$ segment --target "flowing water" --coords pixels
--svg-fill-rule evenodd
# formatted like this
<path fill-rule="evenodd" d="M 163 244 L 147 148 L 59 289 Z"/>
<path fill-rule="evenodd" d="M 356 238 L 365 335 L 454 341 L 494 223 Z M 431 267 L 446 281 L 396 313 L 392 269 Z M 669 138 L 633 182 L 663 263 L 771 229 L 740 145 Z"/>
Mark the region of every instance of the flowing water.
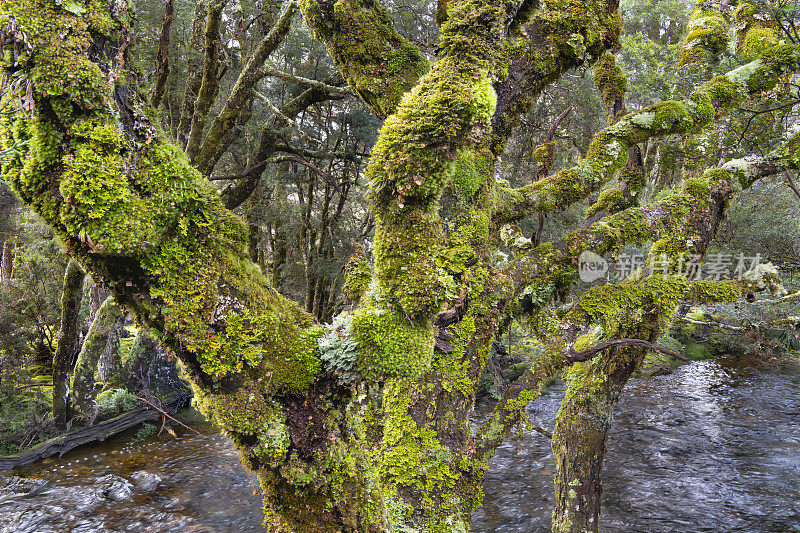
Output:
<path fill-rule="evenodd" d="M 620 403 L 610 434 L 605 467 L 602 531 L 637 532 L 800 531 L 800 363 L 790 363 L 756 368 L 731 358 L 683 365 L 670 375 L 631 381 Z M 121 440 L 74 452 L 13 473 L 15 477 L 0 473 L 0 531 L 21 533 L 126 531 L 145 532 L 229 532 L 262 531 L 256 481 L 240 467 L 231 443 L 207 425 L 200 425 L 200 435 L 183 430 L 176 439 L 168 434 L 137 444 Z M 484 507 L 474 514 L 474 532 L 548 532 L 552 500 L 552 473 L 554 466 L 547 439 L 535 433 L 505 444 L 494 458 L 485 485 Z M 555 386 L 530 409 L 536 422 L 551 429 L 563 389 Z"/>

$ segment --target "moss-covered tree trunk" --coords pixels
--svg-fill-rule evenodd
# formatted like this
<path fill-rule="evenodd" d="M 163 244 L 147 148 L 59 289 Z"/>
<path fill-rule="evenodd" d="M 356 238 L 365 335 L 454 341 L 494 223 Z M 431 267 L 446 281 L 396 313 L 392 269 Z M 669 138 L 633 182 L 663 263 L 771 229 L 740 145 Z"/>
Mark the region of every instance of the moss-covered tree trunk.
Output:
<path fill-rule="evenodd" d="M 99 309 L 91 326 L 79 354 L 73 373 L 70 386 L 71 406 L 75 413 L 76 423 L 88 425 L 92 424 L 96 416 L 96 409 L 94 385 L 98 362 L 106 351 L 118 351 L 119 341 L 117 330 L 117 322 L 122 310 L 110 296 Z"/>
<path fill-rule="evenodd" d="M 85 274 L 75 259 L 70 259 L 65 272 L 61 301 L 62 306 L 59 343 L 53 361 L 53 403 L 52 408 L 53 418 L 57 427 L 61 429 L 66 428 L 67 418 L 67 391 L 72 360 L 77 347 L 79 332 L 78 316 L 83 295 L 83 285 Z"/>
<path fill-rule="evenodd" d="M 602 490 L 602 471 L 608 433 L 616 405 L 627 381 L 640 364 L 646 353 L 645 347 L 623 347 L 608 349 L 603 355 L 589 361 L 576 363 L 562 375 L 567 390 L 558 413 L 551 445 L 556 463 L 554 479 L 556 497 L 551 530 L 558 533 L 599 531 Z M 653 290 L 654 282 L 640 282 L 639 302 L 632 301 L 628 306 L 622 306 L 613 314 L 608 312 L 612 306 L 617 306 L 619 290 L 595 291 L 591 309 L 605 309 L 597 314 L 598 324 L 609 338 L 633 338 L 654 342 L 660 334 L 660 325 L 671 312 L 676 300 L 669 298 L 659 301 L 653 299 L 667 296 L 672 291 Z"/>

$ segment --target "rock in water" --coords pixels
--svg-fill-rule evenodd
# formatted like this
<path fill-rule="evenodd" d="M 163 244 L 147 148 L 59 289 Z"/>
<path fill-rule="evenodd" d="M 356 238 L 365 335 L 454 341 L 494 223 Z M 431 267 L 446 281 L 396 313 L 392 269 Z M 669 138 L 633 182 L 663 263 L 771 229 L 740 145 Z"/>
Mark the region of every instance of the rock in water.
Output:
<path fill-rule="evenodd" d="M 143 492 L 150 492 L 156 489 L 156 487 L 161 483 L 161 479 L 158 475 L 145 471 L 137 471 L 130 476 L 136 488 L 137 489 Z"/>

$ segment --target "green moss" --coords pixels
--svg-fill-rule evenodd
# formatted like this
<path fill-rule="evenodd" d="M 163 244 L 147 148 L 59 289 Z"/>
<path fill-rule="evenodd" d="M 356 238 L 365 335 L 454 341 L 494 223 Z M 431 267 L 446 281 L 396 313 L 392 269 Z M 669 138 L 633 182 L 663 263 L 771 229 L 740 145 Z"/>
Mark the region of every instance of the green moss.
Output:
<path fill-rule="evenodd" d="M 741 104 L 744 99 L 741 88 L 727 76 L 717 76 L 702 86 L 698 91 L 705 94 L 714 105 L 718 115 L 726 113 Z"/>
<path fill-rule="evenodd" d="M 710 123 L 717 116 L 710 95 L 705 92 L 695 92 L 690 96 L 687 107 L 696 124 L 703 125 Z"/>
<path fill-rule="evenodd" d="M 779 35 L 776 30 L 769 28 L 753 28 L 748 31 L 744 40 L 741 44 L 741 53 L 744 59 L 757 57 L 762 53 L 778 43 Z"/>
<path fill-rule="evenodd" d="M 135 395 L 130 392 L 123 389 L 107 389 L 98 394 L 96 399 L 97 407 L 97 415 L 100 420 L 112 418 L 121 414 L 133 410 L 140 404 Z"/>
<path fill-rule="evenodd" d="M 691 342 L 686 344 L 684 351 L 685 356 L 694 361 L 710 359 L 714 357 L 714 353 L 705 344 L 693 343 Z"/>
<path fill-rule="evenodd" d="M 493 174 L 493 166 L 494 158 L 490 153 L 478 152 L 473 149 L 465 149 L 460 152 L 459 156 L 452 164 L 450 179 L 451 179 L 453 188 L 460 200 L 465 203 L 471 199 Z"/>
<path fill-rule="evenodd" d="M 247 309 L 243 313 L 229 313 L 225 319 L 225 331 L 223 335 L 215 335 L 200 345 L 198 354 L 203 370 L 210 375 L 221 378 L 243 372 L 249 368 L 259 368 L 270 377 L 269 386 L 274 389 L 293 392 L 303 392 L 315 378 L 321 367 L 316 341 L 322 334 L 321 328 L 312 325 L 299 331 L 290 314 L 275 313 L 255 315 Z"/>
<path fill-rule="evenodd" d="M 616 117 L 613 116 L 613 111 L 615 106 L 615 102 L 623 97 L 627 89 L 627 79 L 620 67 L 616 65 L 615 57 L 611 53 L 606 53 L 595 63 L 594 70 L 594 75 L 595 83 L 600 93 L 603 102 L 606 107 L 609 122 L 613 122 Z"/>
<path fill-rule="evenodd" d="M 688 33 L 683 45 L 678 66 L 683 67 L 706 60 L 716 61 L 719 55 L 727 48 L 729 40 L 728 31 L 730 25 L 719 9 L 699 3 L 688 24 Z"/>
<path fill-rule="evenodd" d="M 653 133 L 665 133 L 675 131 L 685 131 L 686 124 L 690 123 L 690 119 L 689 114 L 685 106 L 682 102 L 674 101 L 663 101 L 653 107 L 655 114 L 652 126 Z"/>
<path fill-rule="evenodd" d="M 395 110 L 403 94 L 416 84 L 417 80 L 429 70 L 429 63 L 416 47 L 397 33 L 385 8 L 379 3 L 374 2 L 366 3 L 353 0 L 341 0 L 335 3 L 331 12 L 324 11 L 315 0 L 303 0 L 298 4 L 307 22 L 317 37 L 325 43 L 338 68 L 345 76 L 348 82 L 379 118 L 385 118 Z"/>
<path fill-rule="evenodd" d="M 600 342 L 603 332 L 602 328 L 593 328 L 591 331 L 577 338 L 574 343 L 573 347 L 576 352 L 580 352 L 588 349 Z"/>
<path fill-rule="evenodd" d="M 586 214 L 587 218 L 592 216 L 602 210 L 607 216 L 618 212 L 630 206 L 630 201 L 625 199 L 622 193 L 619 189 L 613 188 L 604 190 L 600 195 L 596 203 L 589 207 Z"/>
<path fill-rule="evenodd" d="M 497 102 L 497 96 L 495 92 L 491 78 L 487 75 L 482 75 L 476 83 L 472 87 L 475 110 L 475 115 L 482 121 L 489 123 L 495 111 Z"/>
<path fill-rule="evenodd" d="M 353 252 L 348 259 L 343 269 L 344 270 L 345 282 L 343 291 L 345 296 L 352 302 L 358 302 L 366 291 L 372 279 L 372 272 L 363 247 L 361 244 L 355 243 Z"/>
<path fill-rule="evenodd" d="M 370 380 L 380 380 L 389 377 L 418 377 L 428 370 L 433 356 L 433 330 L 430 324 L 415 325 L 406 317 L 394 311 L 365 307 L 357 310 L 352 321 L 352 336 L 359 344 L 359 372 Z"/>
<path fill-rule="evenodd" d="M 691 283 L 691 290 L 690 299 L 699 303 L 711 303 L 734 302 L 738 300 L 742 297 L 742 290 L 740 285 L 736 282 L 732 280 L 725 280 L 721 281 L 713 280 L 698 280 Z"/>
<path fill-rule="evenodd" d="M 554 162 L 555 152 L 555 142 L 548 142 L 536 147 L 532 153 L 532 158 L 537 161 L 538 164 L 546 168 L 551 168 Z"/>
<path fill-rule="evenodd" d="M 386 412 L 386 419 L 382 444 L 382 468 L 399 485 L 413 488 L 421 493 L 424 505 L 433 505 L 431 498 L 454 487 L 459 478 L 458 472 L 450 466 L 453 459 L 451 450 L 438 441 L 434 430 L 426 428 L 419 428 L 409 413 L 410 400 L 407 385 L 402 382 L 395 382 L 387 386 L 384 398 L 384 408 Z"/>
<path fill-rule="evenodd" d="M 737 51 L 743 59 L 753 59 L 779 42 L 780 36 L 777 25 L 769 12 L 764 7 L 748 1 L 738 2 L 734 15 L 737 38 Z"/>

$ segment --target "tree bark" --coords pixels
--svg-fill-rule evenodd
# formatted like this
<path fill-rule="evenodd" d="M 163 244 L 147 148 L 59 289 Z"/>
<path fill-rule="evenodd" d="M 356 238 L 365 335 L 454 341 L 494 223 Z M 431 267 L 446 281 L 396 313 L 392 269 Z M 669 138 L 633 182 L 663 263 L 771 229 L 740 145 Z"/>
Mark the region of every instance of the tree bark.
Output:
<path fill-rule="evenodd" d="M 564 375 L 566 394 L 558 413 L 551 445 L 556 462 L 555 481 L 555 503 L 551 531 L 561 533 L 599 532 L 602 489 L 602 467 L 605 455 L 607 437 L 614 411 L 625 384 L 644 358 L 647 351 L 644 347 L 625 347 L 608 349 L 603 355 L 590 361 L 574 364 Z M 646 316 L 633 330 L 613 333 L 614 337 L 623 335 L 654 342 L 660 333 L 660 316 Z M 643 306 L 624 310 L 622 322 L 630 321 L 636 310 L 650 307 L 673 309 L 676 301 L 653 306 L 648 294 L 648 300 Z"/>
<path fill-rule="evenodd" d="M 167 0 L 165 6 L 156 59 L 156 79 L 150 101 L 151 105 L 156 108 L 160 105 L 166 90 L 166 85 L 169 74 L 169 56 L 170 32 L 173 19 L 174 7 L 174 0 Z"/>
<path fill-rule="evenodd" d="M 578 166 L 517 191 L 497 185 L 493 167 L 515 119 L 551 80 L 615 43 L 621 24 L 615 1 L 565 0 L 525 10 L 533 25 L 524 32 L 523 48 L 508 39 L 507 1 L 451 0 L 446 3 L 439 58 L 432 67 L 393 29 L 387 11 L 375 0 L 301 0 L 300 8 L 352 87 L 385 122 L 366 172 L 375 227 L 375 276 L 345 328 L 324 332 L 307 312 L 280 296 L 248 258 L 246 226 L 234 215 L 210 184 L 140 111 L 146 99 L 133 83 L 127 39 L 130 20 L 121 4 L 91 3 L 91 13 L 76 15 L 53 0 L 3 0 L 2 11 L 14 15 L 2 27 L 4 55 L 5 74 L 28 81 L 33 107 L 6 129 L 3 142 L 32 141 L 3 166 L 4 180 L 52 226 L 69 251 L 180 358 L 192 383 L 200 410 L 231 437 L 245 465 L 256 473 L 262 486 L 266 524 L 274 531 L 467 530 L 491 454 L 516 423 L 546 376 L 567 364 L 563 350 L 555 349 L 503 399 L 487 426 L 473 436 L 469 423 L 476 387 L 495 336 L 513 316 L 532 315 L 569 290 L 577 274 L 574 260 L 583 245 L 609 251 L 656 235 L 669 250 L 686 251 L 688 234 L 704 251 L 731 197 L 735 168 L 714 171 L 651 208 L 624 209 L 549 246 L 518 249 L 519 254 L 500 270 L 494 259 L 502 224 L 530 213 L 570 205 L 597 190 L 625 163 L 629 147 L 648 138 L 699 128 L 774 85 L 780 73 L 800 69 L 796 48 L 786 44 L 766 62 L 755 62 L 699 88 L 690 103 L 668 102 L 623 119 L 594 138 L 591 154 Z M 739 294 L 732 284 L 685 286 L 680 295 L 734 300 Z M 207 23 L 207 63 L 215 63 L 221 3 L 216 2 Z M 188 153 L 195 155 L 208 109 L 195 108 Z M 581 307 L 593 299 L 587 295 L 573 315 L 583 328 L 604 318 Z M 433 319 L 458 302 L 464 304 L 452 323 L 434 328 Z M 255 169 L 237 198 L 249 197 L 260 175 Z M 205 106 L 216 89 L 204 79 L 199 101 Z M 441 215 L 444 195 L 454 199 L 454 212 Z M 277 145 L 271 128 L 263 144 L 269 153 Z M 787 165 L 798 165 L 794 151 L 780 159 Z M 672 297 L 677 289 L 670 283 L 657 288 Z M 81 376 L 94 371 L 93 365 L 80 363 Z M 628 285 L 614 289 L 632 298 Z M 322 340 L 339 345 L 325 351 Z M 608 336 L 623 329 L 607 327 Z"/>
<path fill-rule="evenodd" d="M 0 282 L 6 285 L 11 281 L 13 274 L 15 251 L 15 244 L 10 240 L 5 240 L 2 244 L 2 249 L 0 253 Z"/>

